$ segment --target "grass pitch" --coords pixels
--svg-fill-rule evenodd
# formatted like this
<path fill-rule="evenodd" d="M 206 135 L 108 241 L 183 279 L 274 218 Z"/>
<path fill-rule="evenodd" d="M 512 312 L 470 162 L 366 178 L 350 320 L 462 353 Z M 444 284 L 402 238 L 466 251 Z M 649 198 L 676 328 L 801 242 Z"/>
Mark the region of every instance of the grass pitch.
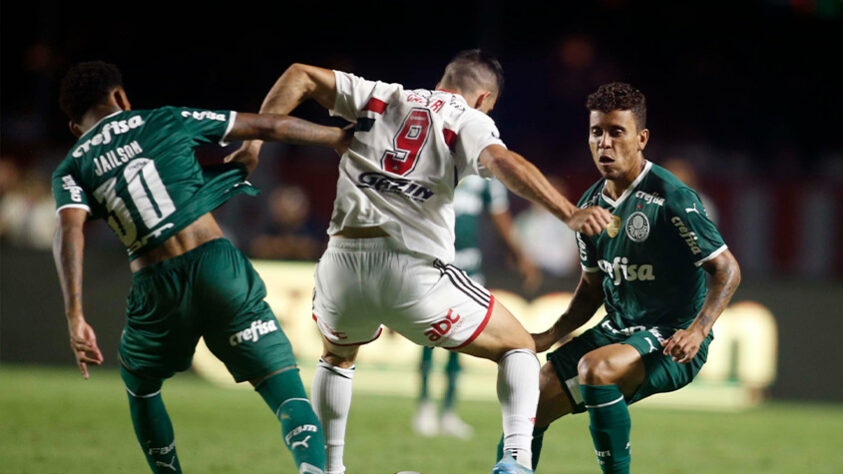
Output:
<path fill-rule="evenodd" d="M 148 471 L 131 426 L 125 393 L 117 371 L 94 368 L 87 382 L 72 368 L 0 366 L 0 472 L 9 474 L 84 473 L 143 473 Z M 758 408 L 736 413 L 681 411 L 632 407 L 633 473 L 843 473 L 843 406 L 771 403 Z M 257 394 L 249 390 L 221 389 L 191 374 L 180 374 L 165 384 L 164 398 L 174 425 L 181 464 L 188 473 L 295 473 L 291 456 L 282 446 L 279 424 Z M 349 474 L 380 474 L 412 469 L 427 474 L 469 474 L 490 472 L 500 431 L 499 409 L 494 402 L 463 402 L 459 412 L 477 431 L 470 442 L 449 438 L 422 438 L 409 430 L 415 402 L 408 398 L 355 395 L 348 428 L 346 459 Z M 593 455 L 586 415 L 568 416 L 556 422 L 546 434 L 539 473 L 600 473 Z"/>

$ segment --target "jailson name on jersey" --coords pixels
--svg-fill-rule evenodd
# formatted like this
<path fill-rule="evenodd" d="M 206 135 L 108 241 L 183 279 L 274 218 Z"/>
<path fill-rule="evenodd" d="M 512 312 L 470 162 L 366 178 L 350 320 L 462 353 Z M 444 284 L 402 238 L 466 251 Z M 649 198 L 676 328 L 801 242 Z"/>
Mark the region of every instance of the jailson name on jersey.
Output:
<path fill-rule="evenodd" d="M 655 280 L 652 264 L 644 264 L 638 265 L 634 264 L 630 265 L 627 257 L 615 257 L 612 262 L 605 260 L 598 260 L 598 265 L 605 273 L 609 275 L 615 286 L 621 285 L 622 280 L 633 281 L 650 281 Z"/>
<path fill-rule="evenodd" d="M 116 120 L 105 124 L 100 132 L 92 136 L 77 147 L 71 155 L 75 158 L 80 158 L 89 151 L 91 146 L 95 146 L 104 145 L 110 143 L 113 135 L 120 135 L 128 132 L 141 126 L 145 123 L 143 119 L 139 114 L 126 120 Z"/>
<path fill-rule="evenodd" d="M 100 176 L 106 172 L 128 163 L 129 160 L 143 152 L 142 148 L 137 141 L 132 141 L 131 143 L 106 152 L 98 157 L 93 158 L 93 162 L 95 169 L 95 175 Z"/>

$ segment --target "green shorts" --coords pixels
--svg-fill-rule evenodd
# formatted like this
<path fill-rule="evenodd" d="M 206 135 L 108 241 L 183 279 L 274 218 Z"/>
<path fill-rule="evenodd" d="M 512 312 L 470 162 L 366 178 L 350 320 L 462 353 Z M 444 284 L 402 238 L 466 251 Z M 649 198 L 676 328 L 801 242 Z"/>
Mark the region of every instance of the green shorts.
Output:
<path fill-rule="evenodd" d="M 673 391 L 683 387 L 692 381 L 707 359 L 708 346 L 713 338 L 712 333 L 703 341 L 697 354 L 689 364 L 680 364 L 673 361 L 671 357 L 663 355 L 661 342 L 669 338 L 676 329 L 663 327 L 643 328 L 634 332 L 615 328 L 613 324 L 608 318 L 604 318 L 599 324 L 571 340 L 546 357 L 552 364 L 564 390 L 572 403 L 573 413 L 580 413 L 586 411 L 579 388 L 578 365 L 580 359 L 588 352 L 607 345 L 617 343 L 632 345 L 641 355 L 646 367 L 646 375 L 642 384 L 632 396 L 627 398 L 627 403 L 634 403 L 656 393 L 663 393 Z"/>
<path fill-rule="evenodd" d="M 197 342 L 201 336 L 212 353 L 224 363 L 237 382 L 253 379 L 295 364 L 291 346 L 267 303 L 265 286 L 247 258 L 226 239 L 215 239 L 177 257 L 144 267 L 133 275 L 133 282 L 127 301 L 127 320 L 119 346 L 120 359 L 127 369 L 139 375 L 157 378 L 167 378 L 190 367 Z"/>

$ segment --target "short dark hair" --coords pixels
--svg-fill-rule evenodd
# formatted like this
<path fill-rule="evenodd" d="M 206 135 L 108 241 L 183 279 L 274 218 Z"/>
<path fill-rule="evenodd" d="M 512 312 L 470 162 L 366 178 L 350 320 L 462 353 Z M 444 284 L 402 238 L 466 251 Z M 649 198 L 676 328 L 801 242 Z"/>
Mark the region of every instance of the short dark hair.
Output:
<path fill-rule="evenodd" d="M 121 73 L 117 67 L 112 64 L 97 60 L 99 61 L 82 62 L 71 68 L 64 77 L 61 84 L 59 101 L 62 110 L 72 121 L 79 122 L 87 111 L 93 107 L 105 102 L 109 94 L 114 88 L 123 86 Z"/>
<path fill-rule="evenodd" d="M 646 128 L 646 99 L 643 93 L 629 84 L 621 82 L 615 82 L 606 84 L 600 86 L 597 91 L 591 94 L 587 97 L 586 106 L 590 111 L 599 111 L 607 113 L 617 110 L 630 110 L 634 116 L 639 130 Z"/>
<path fill-rule="evenodd" d="M 489 87 L 494 89 L 499 97 L 503 89 L 504 83 L 503 69 L 500 63 L 494 56 L 479 49 L 471 49 L 459 52 L 447 65 L 441 81 L 442 85 L 453 87 L 466 92 L 474 91 L 481 87 Z"/>

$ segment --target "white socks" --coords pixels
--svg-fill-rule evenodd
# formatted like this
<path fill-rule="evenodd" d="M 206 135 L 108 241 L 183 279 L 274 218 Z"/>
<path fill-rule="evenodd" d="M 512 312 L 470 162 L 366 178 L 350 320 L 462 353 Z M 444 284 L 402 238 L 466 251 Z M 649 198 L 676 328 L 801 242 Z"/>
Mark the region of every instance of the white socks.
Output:
<path fill-rule="evenodd" d="M 531 469 L 531 444 L 539 393 L 539 380 L 540 364 L 535 353 L 527 349 L 513 349 L 503 355 L 498 363 L 497 393 L 501 405 L 503 418 L 504 450 L 512 452 L 519 463 Z"/>
<path fill-rule="evenodd" d="M 352 384 L 354 373 L 354 367 L 346 369 L 334 366 L 320 359 L 313 381 L 311 396 L 314 410 L 322 425 L 326 440 L 326 474 L 340 474 L 345 473 L 345 467 L 343 461 L 344 439 L 352 395 Z"/>

